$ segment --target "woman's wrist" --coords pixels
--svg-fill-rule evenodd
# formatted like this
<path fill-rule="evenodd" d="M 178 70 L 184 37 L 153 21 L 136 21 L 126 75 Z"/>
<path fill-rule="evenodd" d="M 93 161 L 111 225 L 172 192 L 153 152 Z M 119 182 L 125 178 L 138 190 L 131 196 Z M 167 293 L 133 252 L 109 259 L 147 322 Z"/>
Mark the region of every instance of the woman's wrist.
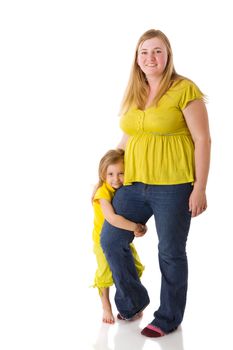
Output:
<path fill-rule="evenodd" d="M 195 190 L 199 191 L 200 192 L 205 192 L 206 190 L 206 186 L 197 182 L 194 182 L 194 186 L 193 186 Z"/>

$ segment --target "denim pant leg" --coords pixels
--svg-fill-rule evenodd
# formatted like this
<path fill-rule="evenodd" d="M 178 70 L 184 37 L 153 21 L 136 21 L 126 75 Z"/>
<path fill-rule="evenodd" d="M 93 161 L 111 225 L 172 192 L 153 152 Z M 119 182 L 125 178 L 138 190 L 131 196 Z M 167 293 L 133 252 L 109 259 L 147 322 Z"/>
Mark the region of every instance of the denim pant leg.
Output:
<path fill-rule="evenodd" d="M 149 297 L 147 291 L 140 281 L 134 262 L 130 247 L 130 244 L 133 240 L 134 236 L 132 232 L 116 228 L 105 221 L 101 234 L 101 243 L 102 247 L 111 269 L 116 288 L 115 301 L 117 309 L 124 318 L 128 319 L 134 316 L 139 311 L 149 304 Z M 141 188 L 135 184 L 130 186 L 124 186 L 117 191 L 113 200 L 113 205 L 116 212 L 117 213 L 135 222 L 145 223 L 152 214 L 152 211 L 145 202 Z"/>
<path fill-rule="evenodd" d="M 155 215 L 155 219 L 159 243 L 159 261 L 162 277 L 160 299 L 160 307 L 154 314 L 155 319 L 151 322 L 156 326 L 160 327 L 163 331 L 168 333 L 176 328 L 182 321 L 185 308 L 188 277 L 188 269 L 186 251 L 186 243 L 190 225 L 191 215 L 188 206 L 189 199 L 192 189 L 192 184 L 182 184 L 180 185 L 158 186 L 155 193 L 152 195 L 151 203 L 154 202 Z"/>

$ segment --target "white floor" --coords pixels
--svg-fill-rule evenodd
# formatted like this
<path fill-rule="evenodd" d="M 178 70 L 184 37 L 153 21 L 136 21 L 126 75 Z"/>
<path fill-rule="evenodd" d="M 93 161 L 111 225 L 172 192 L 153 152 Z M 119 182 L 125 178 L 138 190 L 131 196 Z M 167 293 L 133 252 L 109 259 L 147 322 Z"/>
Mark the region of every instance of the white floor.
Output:
<path fill-rule="evenodd" d="M 221 327 L 218 327 L 214 320 L 208 320 L 209 324 L 207 325 L 202 321 L 198 323 L 191 319 L 191 315 L 187 316 L 182 326 L 176 332 L 159 339 L 153 339 L 145 337 L 140 334 L 141 329 L 144 327 L 151 318 L 150 312 L 153 309 L 149 309 L 145 314 L 142 320 L 129 323 L 117 321 L 114 326 L 103 325 L 95 326 L 99 318 L 95 317 L 90 324 L 92 331 L 91 336 L 85 336 L 81 343 L 83 349 L 113 350 L 126 350 L 130 349 L 141 350 L 143 349 L 148 350 L 156 349 L 169 350 L 173 349 L 178 350 L 211 349 L 232 349 L 232 338 L 231 333 L 229 333 L 230 328 L 224 331 Z"/>

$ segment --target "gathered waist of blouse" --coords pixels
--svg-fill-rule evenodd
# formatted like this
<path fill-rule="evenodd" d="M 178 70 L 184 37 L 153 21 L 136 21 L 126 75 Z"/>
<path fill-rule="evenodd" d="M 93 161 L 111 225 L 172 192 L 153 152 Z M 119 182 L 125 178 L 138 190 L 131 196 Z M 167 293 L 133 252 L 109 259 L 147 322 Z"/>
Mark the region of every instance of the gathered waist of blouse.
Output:
<path fill-rule="evenodd" d="M 139 130 L 134 135 L 130 135 L 131 137 L 147 135 L 160 136 L 191 136 L 191 135 L 188 129 L 184 130 L 180 130 L 176 132 L 167 132 L 167 133 L 151 131 Z"/>

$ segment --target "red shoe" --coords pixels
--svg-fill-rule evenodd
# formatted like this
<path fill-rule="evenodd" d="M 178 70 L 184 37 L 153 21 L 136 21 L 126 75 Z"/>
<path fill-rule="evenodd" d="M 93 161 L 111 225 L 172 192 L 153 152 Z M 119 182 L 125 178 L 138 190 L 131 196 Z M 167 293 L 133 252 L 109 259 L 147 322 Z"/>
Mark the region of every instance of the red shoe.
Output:
<path fill-rule="evenodd" d="M 150 324 L 144 328 L 141 332 L 141 334 L 146 336 L 149 337 L 155 337 L 155 338 L 164 336 L 165 334 L 161 329 Z"/>

